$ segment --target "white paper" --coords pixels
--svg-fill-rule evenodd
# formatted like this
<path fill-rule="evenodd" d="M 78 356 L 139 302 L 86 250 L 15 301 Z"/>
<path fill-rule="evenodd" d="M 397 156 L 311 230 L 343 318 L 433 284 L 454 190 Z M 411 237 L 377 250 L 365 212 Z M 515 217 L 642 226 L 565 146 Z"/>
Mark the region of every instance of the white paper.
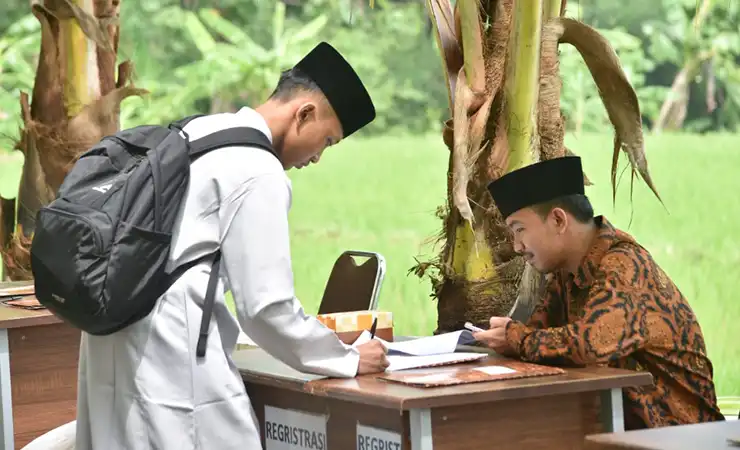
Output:
<path fill-rule="evenodd" d="M 326 415 L 321 415 L 294 410 L 279 408 L 265 405 L 265 436 L 266 450 L 327 450 L 326 427 L 328 419 Z"/>
<path fill-rule="evenodd" d="M 402 370 L 424 367 L 433 365 L 452 364 L 469 360 L 479 360 L 487 357 L 487 354 L 475 353 L 447 353 L 449 354 L 426 355 L 417 356 L 395 355 L 389 355 L 388 360 L 390 364 L 386 371 L 391 372 Z"/>
<path fill-rule="evenodd" d="M 433 374 L 429 375 L 422 375 L 415 377 L 408 377 L 404 378 L 404 381 L 409 383 L 422 384 L 442 382 L 447 380 L 452 377 L 447 374 Z"/>
<path fill-rule="evenodd" d="M 404 355 L 423 356 L 447 354 L 454 353 L 458 345 L 462 342 L 467 342 L 470 332 L 466 330 L 459 331 L 398 342 L 389 342 L 376 337 L 375 340 L 380 340 L 389 351 L 389 355 L 403 354 Z M 355 346 L 363 344 L 370 340 L 370 334 L 366 329 L 353 344 Z"/>
<path fill-rule="evenodd" d="M 356 450 L 401 450 L 402 444 L 400 433 L 385 430 L 373 427 L 363 425 L 357 422 L 357 437 Z"/>
<path fill-rule="evenodd" d="M 516 370 L 503 366 L 484 366 L 486 367 L 481 367 L 473 369 L 491 375 L 496 375 L 505 374 L 516 373 Z"/>

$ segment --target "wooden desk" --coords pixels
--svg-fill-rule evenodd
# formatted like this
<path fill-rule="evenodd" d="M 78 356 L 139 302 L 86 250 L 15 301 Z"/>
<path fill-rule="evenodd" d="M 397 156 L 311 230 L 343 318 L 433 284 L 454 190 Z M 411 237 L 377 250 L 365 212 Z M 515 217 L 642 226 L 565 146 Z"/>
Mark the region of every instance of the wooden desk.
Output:
<path fill-rule="evenodd" d="M 736 449 L 740 448 L 729 444 L 728 438 L 740 439 L 740 420 L 728 420 L 728 421 L 665 427 L 616 433 L 606 433 L 586 437 L 586 449 L 593 450 L 635 449 L 652 450 L 705 450 Z"/>
<path fill-rule="evenodd" d="M 287 447 L 266 443 L 266 434 L 274 440 L 303 439 L 318 445 L 289 447 L 297 449 L 429 450 L 464 449 L 469 450 L 497 448 L 504 449 L 575 449 L 584 447 L 584 436 L 602 431 L 623 430 L 623 421 L 621 388 L 652 383 L 651 374 L 605 368 L 573 369 L 562 375 L 470 384 L 452 387 L 418 388 L 384 381 L 372 376 L 362 376 L 352 379 L 329 379 L 297 372 L 271 357 L 261 349 L 238 350 L 233 358 L 241 373 L 261 428 L 262 440 L 267 450 Z M 491 356 L 486 360 L 470 365 L 493 365 L 499 357 Z M 285 428 L 286 423 L 297 428 Z"/>
<path fill-rule="evenodd" d="M 4 450 L 20 449 L 35 438 L 76 418 L 77 371 L 79 354 L 80 332 L 72 327 L 65 324 L 46 310 L 27 310 L 0 304 L 0 445 Z M 18 283 L 0 283 L 0 288 Z"/>

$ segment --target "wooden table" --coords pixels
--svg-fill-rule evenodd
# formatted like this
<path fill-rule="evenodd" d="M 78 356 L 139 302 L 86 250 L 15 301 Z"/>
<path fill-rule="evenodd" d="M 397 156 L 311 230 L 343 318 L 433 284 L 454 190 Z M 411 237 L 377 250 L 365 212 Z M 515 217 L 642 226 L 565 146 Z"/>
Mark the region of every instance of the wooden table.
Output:
<path fill-rule="evenodd" d="M 740 421 L 737 420 L 665 427 L 616 433 L 605 433 L 586 437 L 586 449 L 593 450 L 635 449 L 654 450 L 705 450 L 736 449 L 740 447 L 731 445 L 727 438 L 740 439 Z"/>
<path fill-rule="evenodd" d="M 329 379 L 297 372 L 271 357 L 261 349 L 238 350 L 233 358 L 241 373 L 261 428 L 262 439 L 266 449 L 342 449 L 384 450 L 505 449 L 583 449 L 585 436 L 603 431 L 620 431 L 624 429 L 621 388 L 652 383 L 651 374 L 606 368 L 570 369 L 562 375 L 470 384 L 451 387 L 419 388 L 383 381 L 372 375 L 348 379 Z M 486 360 L 470 365 L 494 365 L 499 357 L 490 355 Z M 285 440 L 304 441 L 312 445 L 287 447 Z"/>
<path fill-rule="evenodd" d="M 3 450 L 19 449 L 35 438 L 76 418 L 77 371 L 79 354 L 80 331 L 65 324 L 46 310 L 27 310 L 0 304 L 0 445 Z M 15 285 L 19 283 L 0 283 L 0 288 Z"/>

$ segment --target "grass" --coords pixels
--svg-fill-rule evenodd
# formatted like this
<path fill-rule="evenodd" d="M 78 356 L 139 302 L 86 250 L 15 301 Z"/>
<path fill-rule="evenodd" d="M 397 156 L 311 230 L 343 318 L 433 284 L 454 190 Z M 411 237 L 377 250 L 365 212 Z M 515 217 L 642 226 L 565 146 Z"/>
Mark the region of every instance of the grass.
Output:
<path fill-rule="evenodd" d="M 346 249 L 378 251 L 387 259 L 387 273 L 380 295 L 380 309 L 393 311 L 397 334 L 428 335 L 436 327 L 436 304 L 429 296 L 431 290 L 429 282 L 407 274 L 417 256 L 430 255 L 435 249 L 424 243 L 439 230 L 440 224 L 433 211 L 444 201 L 448 153 L 439 135 L 424 137 L 390 137 L 362 140 L 351 139 L 326 153 L 319 165 L 289 173 L 293 183 L 293 207 L 290 214 L 293 261 L 297 293 L 307 311 L 315 314 L 333 262 Z M 609 181 L 612 140 L 610 135 L 584 135 L 578 138 L 568 135 L 567 145 L 583 158 L 588 177 L 596 184 L 587 189 L 598 213 L 604 214 L 616 225 L 636 237 L 652 254 L 688 298 L 701 323 L 715 372 L 718 396 L 736 396 L 722 401 L 726 413 L 737 415 L 740 398 L 740 347 L 737 343 L 737 325 L 740 320 L 740 304 L 735 297 L 740 284 L 740 235 L 737 231 L 740 209 L 735 170 L 740 164 L 736 135 L 676 135 L 648 136 L 646 144 L 651 172 L 666 206 L 667 211 L 639 180 L 635 180 L 633 204 L 629 203 L 629 173 L 621 177 L 616 204 L 613 208 Z"/>

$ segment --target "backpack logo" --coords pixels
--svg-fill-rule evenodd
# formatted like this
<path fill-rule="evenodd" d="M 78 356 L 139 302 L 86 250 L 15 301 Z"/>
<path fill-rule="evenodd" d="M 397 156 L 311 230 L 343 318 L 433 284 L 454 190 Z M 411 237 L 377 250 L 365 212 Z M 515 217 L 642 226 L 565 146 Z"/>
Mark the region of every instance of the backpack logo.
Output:
<path fill-rule="evenodd" d="M 102 193 L 106 193 L 107 192 L 113 187 L 113 183 L 109 183 L 107 184 L 106 184 L 94 187 L 92 189 Z"/>

